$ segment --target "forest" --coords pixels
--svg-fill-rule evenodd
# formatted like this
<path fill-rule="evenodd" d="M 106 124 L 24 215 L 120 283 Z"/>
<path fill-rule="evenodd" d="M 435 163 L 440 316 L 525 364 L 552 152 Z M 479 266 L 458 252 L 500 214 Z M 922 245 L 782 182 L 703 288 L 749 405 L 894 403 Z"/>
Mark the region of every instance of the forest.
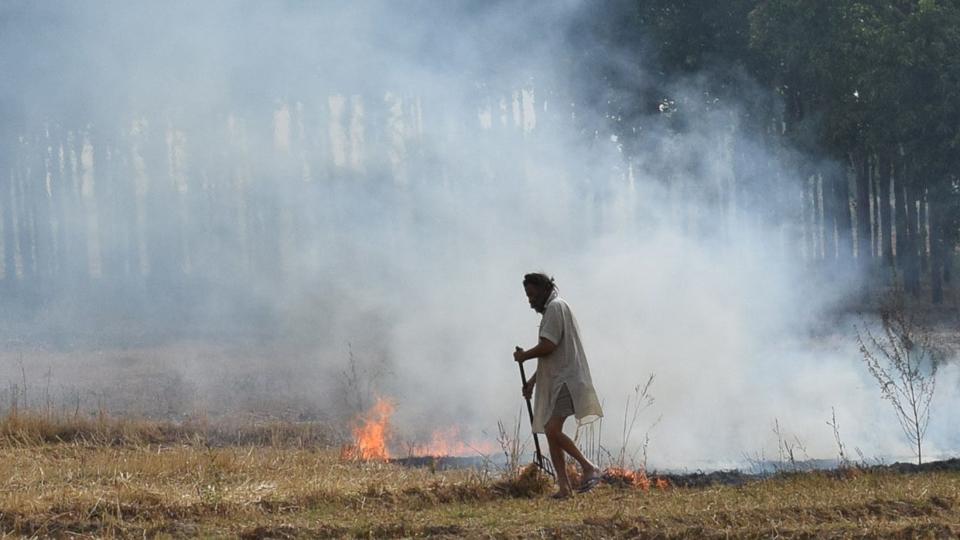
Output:
<path fill-rule="evenodd" d="M 824 0 L 614 1 L 581 6 L 577 24 L 562 30 L 568 46 L 548 78 L 516 59 L 517 69 L 465 72 L 471 92 L 452 98 L 434 85 L 403 84 L 364 71 L 308 75 L 295 60 L 245 64 L 231 77 L 257 85 L 227 85 L 211 100 L 195 67 L 143 75 L 140 58 L 114 51 L 137 43 L 135 32 L 90 51 L 77 46 L 88 36 L 44 10 L 37 13 L 20 4 L 6 10 L 0 28 L 17 43 L 25 42 L 32 21 L 63 37 L 55 46 L 43 45 L 20 61 L 6 61 L 0 128 L 0 268 L 5 296 L 23 307 L 86 288 L 130 298 L 156 287 L 186 295 L 245 276 L 280 282 L 290 271 L 294 253 L 335 249 L 317 231 L 332 230 L 356 209 L 344 201 L 373 200 L 370 221 L 385 230 L 420 223 L 410 202 L 432 186 L 471 182 L 430 141 L 447 133 L 465 146 L 493 139 L 521 148 L 559 126 L 575 131 L 585 146 L 614 137 L 627 165 L 623 180 L 637 171 L 660 182 L 675 200 L 705 201 L 720 210 L 718 220 L 748 211 L 763 226 L 781 228 L 782 248 L 815 269 L 857 268 L 865 291 L 897 285 L 936 304 L 943 302 L 958 239 L 958 133 L 960 118 L 960 4 L 946 1 L 833 2 Z M 696 160 L 674 156 L 669 144 L 712 114 L 732 132 L 762 140 L 780 166 L 757 164 L 739 136 L 711 141 L 730 168 L 714 177 L 686 174 Z M 523 176 L 521 160 L 493 165 L 478 176 Z M 105 50 L 116 57 L 115 73 L 89 58 Z M 461 15 L 480 8 L 467 1 L 456 8 Z M 406 8 L 427 13 L 430 4 L 413 2 Z"/>
<path fill-rule="evenodd" d="M 622 30 L 608 34 L 610 40 L 627 43 L 631 35 L 651 36 L 630 46 L 650 49 L 664 78 L 707 71 L 713 75 L 706 99 L 735 99 L 745 85 L 758 84 L 779 98 L 750 108 L 747 116 L 757 129 L 797 152 L 795 158 L 806 182 L 802 199 L 796 202 L 799 248 L 810 258 L 826 262 L 856 260 L 861 265 L 884 271 L 875 273 L 881 284 L 895 280 L 916 296 L 926 284 L 934 304 L 943 301 L 943 286 L 951 280 L 951 259 L 957 242 L 957 210 L 958 80 L 960 64 L 955 53 L 960 37 L 960 7 L 954 2 L 814 2 L 774 1 L 696 2 L 640 2 L 625 4 Z M 616 115 L 631 119 L 641 114 L 626 101 L 617 104 Z M 777 181 L 758 177 L 755 182 Z"/>

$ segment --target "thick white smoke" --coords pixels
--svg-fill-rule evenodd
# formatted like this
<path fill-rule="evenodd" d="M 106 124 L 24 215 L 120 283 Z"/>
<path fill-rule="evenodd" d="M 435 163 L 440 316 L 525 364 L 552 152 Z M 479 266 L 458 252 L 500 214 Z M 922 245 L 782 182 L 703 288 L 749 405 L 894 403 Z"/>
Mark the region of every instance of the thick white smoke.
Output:
<path fill-rule="evenodd" d="M 123 401 L 126 408 L 149 413 L 151 402 L 180 414 L 201 408 L 226 413 L 266 402 L 288 403 L 318 416 L 348 413 L 343 401 L 377 391 L 395 398 L 397 431 L 412 439 L 455 423 L 470 437 L 494 437 L 498 420 L 512 422 L 521 406 L 513 346 L 535 344 L 538 318 L 527 306 L 520 283 L 524 272 L 551 272 L 578 317 L 604 410 L 604 445 L 617 449 L 628 396 L 654 372 L 656 404 L 640 418 L 630 449 L 642 444 L 642 431 L 662 417 L 650 436 L 650 466 L 693 467 L 741 463 L 746 455 L 777 456 L 773 420 L 803 441 L 809 458 L 836 457 L 829 417 L 834 407 L 846 445 L 861 447 L 868 457 L 908 455 L 892 415 L 863 368 L 847 321 L 825 331 L 823 322 L 854 280 L 825 282 L 812 277 L 795 240 L 800 176 L 791 168 L 795 155 L 740 127 L 739 103 L 718 104 L 681 132 L 649 127 L 639 153 L 626 156 L 602 112 L 571 106 L 586 84 L 570 69 L 585 43 L 568 39 L 599 7 L 576 1 L 555 2 L 141 3 L 7 3 L 0 11 L 3 116 L 16 119 L 4 143 L 62 123 L 78 139 L 106 130 L 130 156 L 140 191 L 173 181 L 170 214 L 189 211 L 179 201 L 206 189 L 220 197 L 208 206 L 228 215 L 230 185 L 252 186 L 245 204 L 259 203 L 262 192 L 275 197 L 262 219 L 275 221 L 282 278 L 258 272 L 217 235 L 237 222 L 181 222 L 182 243 L 162 244 L 179 253 L 194 239 L 212 246 L 195 254 L 187 271 L 202 281 L 204 294 L 163 300 L 172 289 L 150 288 L 145 296 L 115 299 L 102 319 L 56 314 L 77 297 L 79 314 L 107 310 L 70 283 L 22 327 L 24 337 L 3 353 L 3 375 L 15 384 L 22 351 L 34 382 L 50 367 L 58 386 L 87 401 L 110 400 L 111 377 L 157 397 Z M 145 239 L 168 235 L 147 221 L 113 222 L 116 216 L 84 207 L 76 221 L 112 231 L 136 222 L 141 251 L 158 260 L 167 254 Z M 606 54 L 624 80 L 644 81 L 643 60 Z M 670 95 L 682 107 L 696 107 L 699 81 L 679 82 Z M 951 446 L 943 416 L 934 416 L 930 441 L 935 448 Z M 102 177 L 92 138 L 88 159 L 74 158 L 93 182 Z M 943 373 L 940 411 L 955 400 L 956 373 Z M 146 154 L 160 136 L 167 160 L 149 161 Z M 102 341 L 71 349 L 77 334 L 103 336 Z M 769 180 L 744 188 L 737 172 Z M 139 343 L 119 353 L 116 343 Z M 180 388 L 164 395 L 160 383 Z M 596 80 L 596 96 L 608 91 Z"/>

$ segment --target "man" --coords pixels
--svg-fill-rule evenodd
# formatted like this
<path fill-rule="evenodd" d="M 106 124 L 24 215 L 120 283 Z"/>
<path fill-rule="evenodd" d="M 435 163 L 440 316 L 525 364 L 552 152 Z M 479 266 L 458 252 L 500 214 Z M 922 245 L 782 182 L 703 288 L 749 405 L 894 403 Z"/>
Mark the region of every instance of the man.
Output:
<path fill-rule="evenodd" d="M 574 458 L 582 468 L 582 479 L 579 491 L 584 492 L 593 488 L 600 479 L 600 469 L 582 454 L 575 444 L 562 430 L 564 421 L 574 414 L 580 426 L 602 417 L 602 410 L 593 386 L 577 323 L 567 303 L 559 297 L 553 278 L 541 273 L 532 273 L 524 275 L 523 286 L 531 308 L 542 315 L 538 344 L 527 351 L 517 346 L 513 358 L 520 363 L 530 359 L 538 359 L 537 369 L 523 389 L 524 396 L 529 399 L 535 389 L 533 428 L 534 433 L 545 433 L 559 489 L 553 498 L 565 498 L 570 496 L 572 491 L 565 467 L 565 453 Z"/>

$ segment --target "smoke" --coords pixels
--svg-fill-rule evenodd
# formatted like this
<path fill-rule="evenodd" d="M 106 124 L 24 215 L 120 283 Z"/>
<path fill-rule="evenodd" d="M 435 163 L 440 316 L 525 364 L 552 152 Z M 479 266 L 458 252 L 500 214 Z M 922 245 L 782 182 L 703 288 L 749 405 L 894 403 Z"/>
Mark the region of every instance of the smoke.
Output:
<path fill-rule="evenodd" d="M 29 178 L 17 156 L 48 156 L 37 165 L 55 172 L 53 187 L 34 195 L 49 206 L 51 247 L 21 239 L 10 228 L 22 215 L 15 204 L 4 207 L 4 279 L 33 292 L 3 310 L 12 330 L 1 364 L 10 384 L 17 383 L 24 355 L 36 388 L 49 368 L 56 387 L 88 405 L 108 401 L 122 411 L 164 415 L 294 408 L 302 418 L 344 419 L 375 392 L 394 397 L 398 431 L 413 439 L 455 423 L 473 437 L 494 435 L 497 421 L 515 419 L 521 404 L 512 347 L 534 345 L 539 318 L 527 307 L 520 283 L 523 273 L 542 269 L 552 274 L 577 315 L 605 413 L 604 444 L 616 449 L 632 389 L 654 372 L 656 404 L 640 421 L 639 432 L 663 418 L 650 435 L 651 466 L 694 466 L 740 462 L 745 455 L 776 454 L 773 420 L 804 441 L 810 458 L 835 457 L 832 431 L 826 424 L 834 407 L 847 445 L 881 456 L 908 454 L 895 423 L 860 364 L 849 322 L 828 315 L 847 297 L 857 276 L 851 269 L 825 281 L 811 271 L 798 244 L 802 156 L 768 139 L 745 121 L 741 103 L 776 100 L 757 88 L 737 102 L 703 104 L 703 79 L 676 80 L 665 105 L 642 122 L 645 132 L 629 148 L 617 137 L 606 111 L 583 106 L 640 97 L 651 84 L 641 62 L 580 32 L 599 7 L 573 0 L 556 2 L 144 3 L 6 3 L 0 12 L 0 113 L 5 122 L 4 181 Z M 614 94 L 583 67 L 600 57 L 619 80 L 636 82 L 637 96 Z M 932 445 L 951 443 L 935 415 Z"/>

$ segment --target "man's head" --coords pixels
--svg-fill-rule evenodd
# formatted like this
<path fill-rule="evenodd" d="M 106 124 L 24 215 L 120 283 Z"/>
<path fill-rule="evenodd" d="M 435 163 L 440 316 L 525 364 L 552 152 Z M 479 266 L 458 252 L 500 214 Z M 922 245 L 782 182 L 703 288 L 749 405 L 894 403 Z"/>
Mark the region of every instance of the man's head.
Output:
<path fill-rule="evenodd" d="M 530 305 L 537 313 L 543 313 L 547 302 L 551 294 L 555 289 L 554 279 L 543 273 L 529 273 L 524 276 L 523 283 L 524 289 Z"/>

